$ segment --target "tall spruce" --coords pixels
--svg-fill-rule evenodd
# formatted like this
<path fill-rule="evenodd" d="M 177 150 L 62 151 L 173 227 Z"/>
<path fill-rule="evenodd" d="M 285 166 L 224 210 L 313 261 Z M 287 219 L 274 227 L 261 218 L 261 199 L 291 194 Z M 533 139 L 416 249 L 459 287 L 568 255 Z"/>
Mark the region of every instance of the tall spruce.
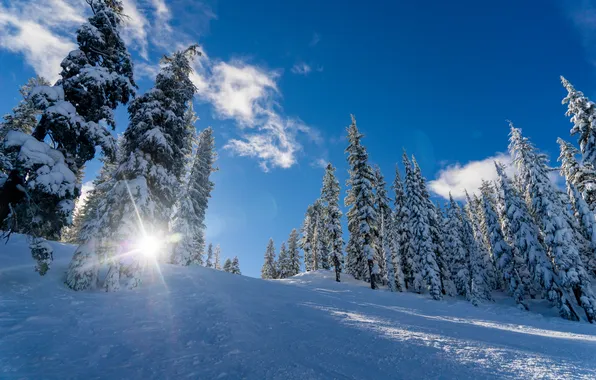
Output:
<path fill-rule="evenodd" d="M 220 259 L 221 255 L 221 248 L 219 244 L 217 245 L 216 246 L 214 252 L 214 269 L 218 270 L 222 270 Z"/>
<path fill-rule="evenodd" d="M 316 213 L 313 205 L 309 205 L 307 209 L 304 221 L 301 230 L 301 238 L 299 244 L 304 253 L 304 261 L 305 271 L 309 271 L 316 270 L 314 267 L 313 254 L 314 238 L 316 223 Z"/>
<path fill-rule="evenodd" d="M 561 103 L 569 105 L 565 116 L 571 116 L 571 122 L 573 126 L 570 132 L 573 135 L 578 135 L 578 141 L 582 156 L 582 164 L 590 164 L 596 168 L 596 105 L 585 96 L 582 92 L 575 89 L 570 82 L 563 77 L 561 77 L 562 84 L 568 92 L 568 94 Z"/>
<path fill-rule="evenodd" d="M 290 277 L 300 273 L 300 269 L 301 265 L 300 261 L 299 244 L 299 238 L 297 230 L 293 229 L 289 237 L 288 242 L 289 271 L 288 276 Z"/>
<path fill-rule="evenodd" d="M 375 178 L 374 173 L 368 162 L 368 155 L 365 148 L 361 143 L 362 135 L 358 130 L 354 116 L 352 114 L 352 124 L 347 128 L 349 145 L 346 149 L 348 156 L 349 171 L 350 177 L 348 181 L 348 194 L 345 200 L 345 205 L 350 208 L 347 214 L 348 224 L 348 229 L 350 233 L 350 240 L 354 239 L 357 243 L 356 248 L 352 253 L 356 256 L 356 268 L 361 269 L 360 263 L 366 262 L 368 278 L 372 289 L 378 288 L 375 279 L 379 265 L 375 261 L 376 246 L 377 242 L 375 241 L 377 221 L 377 215 L 374 205 L 373 183 Z M 357 273 L 360 277 L 365 273 Z"/>
<path fill-rule="evenodd" d="M 208 268 L 213 268 L 214 266 L 213 261 L 214 263 L 214 257 L 213 246 L 211 243 L 208 245 L 207 254 L 205 265 Z"/>
<path fill-rule="evenodd" d="M 326 225 L 326 216 L 327 210 L 321 199 L 317 199 L 313 205 L 315 216 L 315 222 L 313 238 L 312 258 L 314 270 L 323 269 L 327 270 L 330 269 L 328 235 Z"/>
<path fill-rule="evenodd" d="M 335 270 L 336 281 L 340 283 L 340 276 L 343 264 L 343 236 L 341 221 L 342 213 L 339 207 L 339 201 L 340 189 L 339 182 L 335 176 L 335 168 L 329 163 L 326 168 L 321 194 L 321 199 L 325 208 L 326 212 L 324 216 L 324 225 L 326 229 L 326 237 L 328 245 L 329 255 L 332 264 Z"/>
<path fill-rule="evenodd" d="M 217 157 L 212 129 L 210 127 L 200 132 L 195 155 L 188 182 L 185 186 L 177 203 L 177 209 L 172 221 L 172 231 L 180 235 L 180 239 L 174 247 L 171 259 L 172 263 L 180 265 L 188 265 L 192 263 L 200 264 L 202 254 L 205 248 L 204 232 L 205 228 L 205 218 L 209 199 L 214 188 L 214 184 L 210 178 L 211 173 L 217 170 L 214 166 Z"/>
<path fill-rule="evenodd" d="M 394 273 L 394 269 L 387 266 L 390 265 L 393 267 L 393 259 L 391 255 L 387 258 L 386 253 L 386 248 L 390 250 L 389 242 L 391 238 L 391 229 L 385 227 L 381 228 L 385 222 L 387 227 L 390 226 L 391 212 L 390 204 L 391 200 L 388 196 L 386 188 L 386 183 L 379 166 L 374 166 L 374 202 L 377 215 L 377 222 L 378 224 L 376 229 L 377 233 L 376 240 L 377 240 L 376 255 L 375 261 L 379 264 L 379 281 L 383 284 L 387 284 L 389 280 L 388 275 L 389 268 L 392 272 L 393 282 L 389 288 L 395 291 L 394 285 L 395 278 Z"/>
<path fill-rule="evenodd" d="M 395 177 L 392 187 L 395 195 L 394 200 L 394 211 L 392 215 L 392 226 L 393 232 L 392 247 L 396 280 L 396 288 L 401 291 L 406 291 L 406 278 L 408 278 L 409 268 L 406 262 L 406 257 L 410 256 L 411 244 L 411 232 L 409 224 L 409 211 L 407 207 L 404 189 L 399 170 L 396 164 Z"/>
<path fill-rule="evenodd" d="M 574 297 L 567 300 L 571 302 L 575 302 L 584 309 L 588 321 L 592 322 L 596 317 L 596 299 L 592 293 L 590 280 L 580 257 L 578 242 L 567 215 L 567 211 L 562 203 L 557 191 L 549 179 L 546 158 L 543 154 L 538 153 L 529 140 L 521 135 L 521 130 L 511 126 L 509 151 L 526 186 L 526 196 L 530 203 L 530 208 L 541 230 L 543 239 L 549 256 L 553 261 L 560 281 L 559 285 Z M 560 309 L 563 316 L 570 319 L 580 318 L 576 311 Z"/>
<path fill-rule="evenodd" d="M 223 271 L 231 273 L 232 271 L 232 260 L 228 258 L 227 257 L 224 263 L 223 270 Z"/>
<path fill-rule="evenodd" d="M 268 243 L 266 251 L 264 257 L 264 262 L 261 271 L 261 279 L 276 279 L 277 277 L 276 265 L 275 256 L 275 248 L 274 243 L 272 237 Z"/>
<path fill-rule="evenodd" d="M 230 273 L 240 275 L 242 274 L 240 269 L 239 260 L 237 256 L 235 256 L 232 261 L 231 264 L 230 269 Z"/>
<path fill-rule="evenodd" d="M 447 208 L 444 223 L 444 230 L 448 232 L 445 237 L 445 246 L 446 256 L 451 259 L 451 267 L 453 279 L 457 293 L 471 300 L 470 285 L 469 251 L 465 246 L 464 231 L 461 207 L 456 203 L 451 194 L 449 194 L 449 204 Z"/>
<path fill-rule="evenodd" d="M 442 293 L 443 295 L 454 296 L 458 293 L 457 292 L 453 279 L 451 267 L 451 260 L 445 247 L 445 237 L 447 233 L 444 230 L 444 217 L 440 207 L 431 203 L 429 206 L 429 225 L 437 262 L 439 269 Z"/>
<path fill-rule="evenodd" d="M 440 271 L 437 262 L 430 226 L 430 221 L 431 217 L 429 208 L 432 204 L 420 169 L 414 157 L 412 157 L 412 166 L 409 173 L 410 179 L 406 178 L 406 185 L 408 200 L 411 206 L 410 219 L 413 235 L 412 245 L 415 255 L 413 260 L 417 262 L 418 272 L 413 273 L 414 277 L 412 290 L 421 294 L 427 287 L 433 299 L 438 300 L 442 298 L 442 294 L 440 276 Z"/>
<path fill-rule="evenodd" d="M 278 278 L 282 279 L 290 276 L 290 267 L 289 254 L 286 246 L 286 242 L 282 242 L 278 259 L 277 270 L 278 268 Z"/>

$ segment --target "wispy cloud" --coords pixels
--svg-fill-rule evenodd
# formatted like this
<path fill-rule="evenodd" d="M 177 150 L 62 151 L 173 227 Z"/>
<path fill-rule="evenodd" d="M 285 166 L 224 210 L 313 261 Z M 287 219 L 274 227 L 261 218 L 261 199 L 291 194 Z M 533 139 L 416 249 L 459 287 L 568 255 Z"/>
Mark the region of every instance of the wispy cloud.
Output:
<path fill-rule="evenodd" d="M 312 37 L 311 42 L 310 40 L 309 46 L 313 47 L 317 45 L 321 40 L 321 36 L 318 33 L 314 32 Z"/>
<path fill-rule="evenodd" d="M 591 59 L 596 59 L 596 0 L 559 0 L 559 3 L 580 34 L 584 48 Z"/>
<path fill-rule="evenodd" d="M 498 179 L 494 163 L 496 161 L 506 165 L 508 174 L 512 176 L 515 172 L 510 155 L 505 153 L 498 153 L 494 155 L 478 161 L 470 161 L 464 165 L 458 164 L 451 165 L 444 169 L 439 171 L 436 179 L 429 182 L 430 189 L 436 194 L 446 199 L 449 199 L 449 193 L 451 193 L 454 199 L 465 200 L 465 189 L 470 193 L 476 193 L 484 180 L 491 181 Z"/>
<path fill-rule="evenodd" d="M 321 168 L 325 169 L 327 166 L 329 162 L 327 159 L 322 158 L 318 158 L 311 162 L 311 166 L 317 168 Z"/>
<path fill-rule="evenodd" d="M 292 73 L 305 76 L 309 74 L 312 70 L 311 66 L 303 62 L 295 63 L 291 70 Z"/>
<path fill-rule="evenodd" d="M 199 98 L 212 104 L 217 117 L 234 120 L 239 128 L 239 137 L 229 140 L 225 148 L 238 155 L 257 158 L 263 171 L 269 171 L 272 167 L 289 168 L 297 162 L 297 155 L 302 149 L 297 136 L 302 133 L 315 142 L 321 141 L 319 134 L 299 119 L 286 116 L 277 100 L 280 96 L 276 81 L 280 77 L 280 72 L 263 69 L 240 60 L 225 62 L 212 60 L 205 55 L 197 63 L 193 81 L 197 87 Z"/>

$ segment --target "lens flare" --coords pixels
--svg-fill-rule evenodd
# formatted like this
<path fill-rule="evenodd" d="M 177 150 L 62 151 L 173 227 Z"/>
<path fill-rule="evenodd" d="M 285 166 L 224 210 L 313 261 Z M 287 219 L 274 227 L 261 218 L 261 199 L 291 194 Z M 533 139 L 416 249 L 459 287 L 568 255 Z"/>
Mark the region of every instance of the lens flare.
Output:
<path fill-rule="evenodd" d="M 141 238 L 137 244 L 137 248 L 142 255 L 153 258 L 156 256 L 161 246 L 160 241 L 152 236 L 148 235 Z"/>

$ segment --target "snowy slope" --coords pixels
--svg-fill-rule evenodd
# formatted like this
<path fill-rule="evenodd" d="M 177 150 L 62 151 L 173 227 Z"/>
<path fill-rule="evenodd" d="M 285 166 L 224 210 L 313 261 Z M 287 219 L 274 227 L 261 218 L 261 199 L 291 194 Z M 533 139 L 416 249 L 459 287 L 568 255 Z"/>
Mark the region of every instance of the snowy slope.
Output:
<path fill-rule="evenodd" d="M 449 378 L 596 378 L 596 326 L 565 321 L 559 318 L 519 311 L 512 306 L 492 304 L 476 308 L 465 301 L 455 300 L 434 301 L 422 296 L 369 290 L 363 283 L 352 280 L 336 284 L 331 273 L 321 272 L 300 275 L 284 281 L 264 281 L 197 267 L 185 268 L 166 265 L 148 274 L 141 289 L 116 293 L 90 292 L 75 293 L 62 286 L 63 275 L 74 247 L 55 243 L 55 263 L 44 279 L 33 272 L 33 262 L 28 255 L 24 238 L 16 236 L 0 248 L 0 379 L 354 379 Z"/>

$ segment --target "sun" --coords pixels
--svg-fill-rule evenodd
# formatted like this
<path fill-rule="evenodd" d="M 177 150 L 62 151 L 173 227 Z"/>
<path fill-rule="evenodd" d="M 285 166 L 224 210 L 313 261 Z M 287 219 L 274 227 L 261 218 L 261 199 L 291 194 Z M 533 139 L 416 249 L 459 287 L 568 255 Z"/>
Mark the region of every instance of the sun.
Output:
<path fill-rule="evenodd" d="M 149 235 L 146 235 L 141 238 L 137 244 L 137 248 L 141 254 L 147 257 L 155 257 L 161 247 L 161 242 L 154 237 Z"/>

